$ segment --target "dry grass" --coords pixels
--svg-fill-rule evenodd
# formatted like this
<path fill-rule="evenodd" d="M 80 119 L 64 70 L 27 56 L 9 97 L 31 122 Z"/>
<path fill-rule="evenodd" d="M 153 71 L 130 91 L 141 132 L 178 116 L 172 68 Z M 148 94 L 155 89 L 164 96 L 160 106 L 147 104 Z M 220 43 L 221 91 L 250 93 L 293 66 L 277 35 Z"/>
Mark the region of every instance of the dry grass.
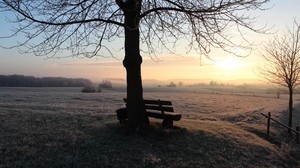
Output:
<path fill-rule="evenodd" d="M 12 98 L 8 101 L 0 101 L 0 167 L 245 167 L 295 167 L 300 166 L 299 161 L 300 152 L 299 145 L 289 143 L 275 136 L 269 142 L 265 136 L 265 119 L 257 114 L 263 110 L 254 111 L 262 108 L 257 101 L 255 109 L 249 102 L 243 108 L 241 104 L 230 104 L 229 99 L 235 99 L 227 95 L 228 107 L 223 110 L 242 109 L 246 113 L 236 110 L 236 113 L 222 112 L 220 107 L 214 104 L 215 108 L 206 100 L 206 109 L 201 107 L 202 113 L 199 114 L 189 106 L 198 106 L 195 99 L 184 104 L 179 100 L 192 96 L 188 94 L 176 98 L 172 95 L 177 104 L 176 111 L 185 110 L 179 106 L 184 106 L 187 110 L 183 119 L 175 124 L 175 129 L 162 129 L 158 120 L 151 120 L 151 126 L 146 133 L 140 133 L 124 134 L 124 128 L 118 124 L 114 112 L 106 108 L 107 102 L 98 97 L 89 98 L 69 95 L 68 99 L 74 98 L 74 103 L 67 106 L 57 105 L 62 99 L 52 101 L 52 104 L 44 104 L 34 103 L 35 99 L 25 101 L 32 101 L 32 103 L 19 101 L 24 95 Z M 111 101 L 118 98 L 102 92 L 100 96 L 106 96 L 105 100 Z M 81 103 L 86 101 L 90 103 L 84 107 L 73 107 L 79 102 L 79 98 Z M 100 108 L 94 108 L 93 100 L 99 100 L 95 104 L 105 104 Z M 279 131 L 275 125 L 272 129 L 272 135 L 278 135 Z M 122 104 L 118 102 L 110 109 L 114 109 Z M 215 109 L 216 112 L 210 115 L 208 109 Z M 217 100 L 214 94 L 209 100 Z M 43 98 L 36 98 L 42 102 Z M 246 102 L 249 97 L 244 97 Z M 274 115 L 280 117 L 280 113 Z M 201 95 L 206 97 L 209 95 Z"/>

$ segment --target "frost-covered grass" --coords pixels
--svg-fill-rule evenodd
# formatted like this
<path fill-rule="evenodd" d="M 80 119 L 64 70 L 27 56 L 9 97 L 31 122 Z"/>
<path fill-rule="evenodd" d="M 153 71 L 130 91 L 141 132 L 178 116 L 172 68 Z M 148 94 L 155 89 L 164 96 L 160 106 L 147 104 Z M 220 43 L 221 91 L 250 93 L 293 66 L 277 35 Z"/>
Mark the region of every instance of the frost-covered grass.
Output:
<path fill-rule="evenodd" d="M 175 129 L 161 129 L 159 120 L 151 119 L 151 127 L 144 134 L 136 132 L 129 135 L 125 134 L 124 128 L 118 124 L 115 114 L 115 108 L 125 107 L 122 98 L 126 96 L 125 92 L 109 90 L 99 93 L 85 94 L 80 92 L 82 88 L 0 88 L 0 167 L 295 167 L 300 166 L 299 160 L 300 156 L 300 146 L 292 141 L 293 137 L 289 137 L 284 129 L 275 124 L 271 124 L 271 137 L 267 138 L 265 134 L 266 130 L 266 120 L 260 113 L 272 112 L 273 117 L 284 122 L 286 118 L 287 95 L 283 95 L 279 100 L 275 95 L 265 95 L 261 94 L 255 95 L 233 94 L 204 92 L 196 93 L 170 92 L 145 92 L 144 98 L 172 100 L 175 111 L 183 114 L 183 119 L 175 124 Z M 294 123 L 299 123 L 299 107 L 295 105 L 296 110 L 294 119 Z"/>

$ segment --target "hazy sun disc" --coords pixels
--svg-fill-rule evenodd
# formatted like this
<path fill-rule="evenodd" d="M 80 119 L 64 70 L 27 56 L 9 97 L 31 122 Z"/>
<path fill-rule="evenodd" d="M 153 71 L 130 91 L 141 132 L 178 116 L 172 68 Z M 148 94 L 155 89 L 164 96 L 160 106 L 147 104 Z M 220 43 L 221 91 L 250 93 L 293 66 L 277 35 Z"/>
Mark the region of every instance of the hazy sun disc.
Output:
<path fill-rule="evenodd" d="M 229 58 L 226 58 L 217 62 L 217 64 L 216 64 L 218 68 L 219 68 L 226 71 L 233 71 L 238 69 L 241 65 L 241 64 L 238 60 L 231 57 L 227 57 Z"/>

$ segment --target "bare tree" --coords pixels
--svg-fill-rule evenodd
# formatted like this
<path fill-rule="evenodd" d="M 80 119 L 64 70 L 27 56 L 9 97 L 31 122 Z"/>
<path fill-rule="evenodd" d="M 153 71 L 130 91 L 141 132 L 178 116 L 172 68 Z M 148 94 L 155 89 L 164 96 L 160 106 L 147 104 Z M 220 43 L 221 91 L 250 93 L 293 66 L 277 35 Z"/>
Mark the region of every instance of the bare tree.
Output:
<path fill-rule="evenodd" d="M 263 55 L 265 62 L 264 66 L 259 67 L 259 71 L 261 76 L 270 82 L 282 86 L 287 87 L 289 92 L 289 117 L 288 126 L 292 127 L 293 102 L 293 96 L 295 88 L 300 85 L 300 25 L 295 21 L 292 29 L 290 29 L 281 37 L 276 36 L 273 40 L 269 41 L 265 47 L 266 54 Z"/>
<path fill-rule="evenodd" d="M 11 36 L 22 34 L 27 38 L 23 41 L 19 42 L 15 47 L 22 47 L 24 52 L 32 52 L 38 55 L 55 55 L 61 51 L 70 51 L 72 56 L 87 56 L 85 57 L 101 56 L 109 54 L 115 56 L 107 43 L 118 39 L 124 39 L 125 42 L 124 47 L 125 53 L 123 64 L 126 69 L 127 75 L 127 107 L 128 111 L 129 127 L 136 128 L 148 125 L 149 121 L 146 115 L 143 103 L 143 91 L 141 75 L 141 68 L 142 58 L 139 51 L 144 52 L 153 56 L 158 52 L 170 51 L 171 53 L 178 46 L 180 41 L 185 40 L 187 51 L 194 50 L 202 54 L 206 54 L 210 52 L 211 48 L 220 48 L 226 51 L 228 46 L 235 47 L 249 47 L 248 42 L 244 37 L 241 29 L 245 29 L 257 32 L 262 32 L 261 29 L 255 29 L 253 25 L 255 18 L 251 17 L 246 13 L 250 10 L 262 10 L 263 5 L 270 0 L 193 0 L 189 1 L 183 0 L 71 0 L 1 0 L 0 5 L 1 11 L 14 11 L 16 15 L 14 22 L 18 24 Z M 232 42 L 232 36 L 239 35 L 246 43 L 236 43 Z M 236 32 L 229 32 L 228 30 L 235 27 Z"/>

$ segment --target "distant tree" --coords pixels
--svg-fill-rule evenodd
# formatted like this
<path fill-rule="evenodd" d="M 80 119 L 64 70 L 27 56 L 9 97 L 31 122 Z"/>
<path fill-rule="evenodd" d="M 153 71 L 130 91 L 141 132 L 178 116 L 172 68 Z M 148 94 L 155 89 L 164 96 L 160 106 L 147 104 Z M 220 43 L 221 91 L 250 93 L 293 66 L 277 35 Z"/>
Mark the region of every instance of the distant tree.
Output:
<path fill-rule="evenodd" d="M 183 86 L 183 82 L 181 80 L 179 83 L 178 81 L 178 86 L 181 87 Z"/>
<path fill-rule="evenodd" d="M 210 81 L 209 84 L 209 86 L 217 86 L 218 84 L 218 82 L 216 81 Z"/>
<path fill-rule="evenodd" d="M 112 84 L 111 81 L 107 80 L 103 80 L 102 83 L 99 84 L 99 88 L 112 88 Z"/>
<path fill-rule="evenodd" d="M 79 78 L 72 78 L 52 77 L 47 77 L 39 78 L 31 76 L 15 75 L 0 75 L 0 87 L 80 87 L 89 85 L 93 84 L 91 83 L 93 82 L 87 79 Z"/>
<path fill-rule="evenodd" d="M 266 54 L 263 55 L 265 62 L 264 66 L 259 67 L 259 71 L 261 76 L 270 82 L 279 85 L 283 86 L 288 88 L 289 94 L 289 117 L 288 126 L 292 127 L 293 102 L 293 95 L 296 87 L 300 85 L 300 26 L 295 20 L 294 23 L 293 28 L 288 30 L 282 37 L 275 36 L 273 40 L 269 41 L 265 47 Z"/>
<path fill-rule="evenodd" d="M 169 82 L 171 83 L 166 86 L 168 87 L 177 87 L 177 85 L 173 82 Z"/>
<path fill-rule="evenodd" d="M 165 51 L 172 51 L 183 44 L 181 42 L 183 39 L 188 51 L 193 50 L 201 54 L 208 54 L 214 46 L 220 48 L 228 52 L 228 47 L 242 47 L 240 41 L 234 44 L 230 32 L 236 37 L 238 31 L 244 40 L 242 29 L 245 28 L 252 31 L 262 33 L 261 29 L 255 29 L 252 24 L 255 19 L 244 13 L 251 10 L 262 9 L 262 5 L 270 0 L 154 0 L 75 0 L 71 1 L 67 0 L 0 0 L 0 8 L 4 11 L 15 11 L 16 20 L 13 21 L 19 26 L 12 30 L 15 32 L 9 37 L 23 34 L 25 40 L 17 43 L 16 47 L 25 46 L 25 52 L 32 52 L 38 55 L 55 55 L 61 51 L 70 51 L 72 56 L 84 56 L 86 57 L 114 55 L 107 44 L 110 42 L 121 38 L 125 40 L 124 48 L 125 52 L 123 63 L 127 73 L 127 100 L 128 124 L 130 128 L 141 128 L 149 124 L 143 101 L 143 91 L 141 73 L 141 68 L 142 58 L 139 51 L 152 55 L 158 52 Z M 226 31 L 230 28 L 236 28 L 237 31 Z M 140 48 L 140 44 L 147 46 Z"/>

